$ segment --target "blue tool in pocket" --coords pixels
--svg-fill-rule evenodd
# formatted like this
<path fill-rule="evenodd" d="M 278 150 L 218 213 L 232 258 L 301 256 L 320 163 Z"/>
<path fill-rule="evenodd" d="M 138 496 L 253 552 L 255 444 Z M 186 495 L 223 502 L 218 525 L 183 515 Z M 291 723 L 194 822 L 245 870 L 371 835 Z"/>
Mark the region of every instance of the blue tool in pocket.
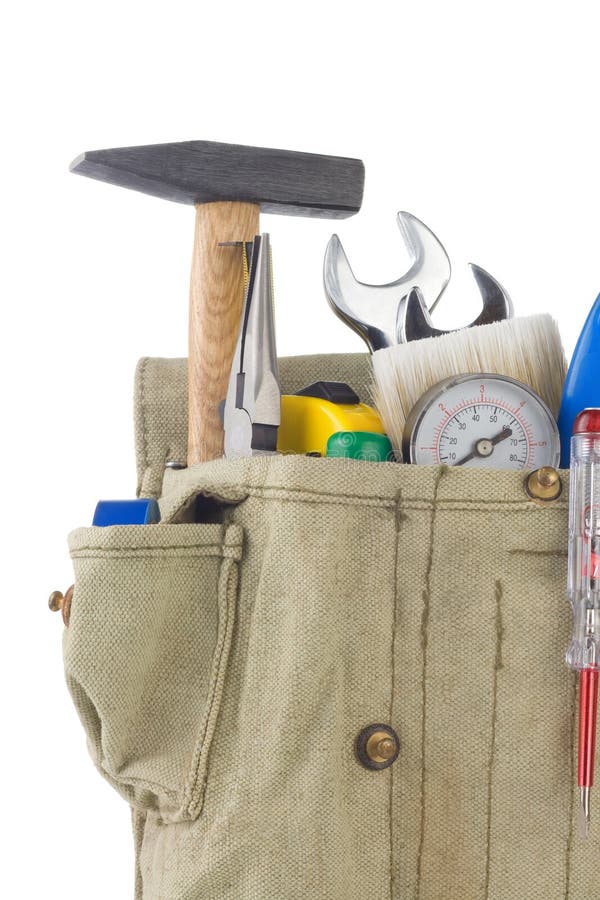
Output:
<path fill-rule="evenodd" d="M 152 498 L 140 498 L 129 500 L 102 500 L 97 503 L 92 523 L 93 526 L 138 525 L 157 524 L 160 520 L 160 513 L 159 506 L 156 500 Z"/>
<path fill-rule="evenodd" d="M 584 409 L 600 406 L 600 294 L 596 299 L 587 318 L 579 337 L 571 360 L 566 378 L 558 421 L 561 443 L 561 468 L 568 468 L 570 464 L 570 442 L 573 424 L 577 415 Z"/>

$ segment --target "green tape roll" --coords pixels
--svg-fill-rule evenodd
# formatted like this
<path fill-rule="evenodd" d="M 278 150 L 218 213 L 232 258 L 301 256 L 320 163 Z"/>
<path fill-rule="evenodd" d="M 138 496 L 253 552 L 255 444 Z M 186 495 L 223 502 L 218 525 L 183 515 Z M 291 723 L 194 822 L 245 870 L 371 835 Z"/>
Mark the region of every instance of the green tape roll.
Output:
<path fill-rule="evenodd" d="M 331 435 L 327 442 L 326 457 L 349 458 L 375 462 L 396 461 L 390 440 L 386 435 L 369 432 L 347 431 L 340 431 Z"/>

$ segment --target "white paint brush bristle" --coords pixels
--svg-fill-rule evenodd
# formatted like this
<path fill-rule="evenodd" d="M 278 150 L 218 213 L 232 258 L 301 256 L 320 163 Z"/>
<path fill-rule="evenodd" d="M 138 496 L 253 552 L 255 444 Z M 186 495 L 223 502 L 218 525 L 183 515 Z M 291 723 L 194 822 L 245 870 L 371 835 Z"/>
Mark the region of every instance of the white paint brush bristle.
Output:
<path fill-rule="evenodd" d="M 554 415 L 558 414 L 566 371 L 566 360 L 557 324 L 549 314 L 510 319 L 489 325 L 467 328 L 441 336 L 415 341 L 376 351 L 372 356 L 373 382 L 372 395 L 396 454 L 401 458 L 402 435 L 406 419 L 413 406 L 423 393 L 443 379 L 453 375 L 483 373 L 505 375 L 523 382 L 541 396 Z"/>

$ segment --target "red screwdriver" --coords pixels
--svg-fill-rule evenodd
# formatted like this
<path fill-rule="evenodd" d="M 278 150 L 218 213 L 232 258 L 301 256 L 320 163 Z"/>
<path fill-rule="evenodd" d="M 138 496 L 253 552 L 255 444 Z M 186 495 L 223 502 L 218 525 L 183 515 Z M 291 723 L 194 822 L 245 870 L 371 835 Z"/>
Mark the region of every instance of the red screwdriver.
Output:
<path fill-rule="evenodd" d="M 579 673 L 578 785 L 580 790 L 580 817 L 583 835 L 588 835 L 590 820 L 590 793 L 593 786 L 599 675 L 600 609 L 600 409 L 586 409 L 575 418 L 571 441 L 568 594 L 572 606 L 574 620 L 573 635 L 566 657 L 567 664 Z"/>

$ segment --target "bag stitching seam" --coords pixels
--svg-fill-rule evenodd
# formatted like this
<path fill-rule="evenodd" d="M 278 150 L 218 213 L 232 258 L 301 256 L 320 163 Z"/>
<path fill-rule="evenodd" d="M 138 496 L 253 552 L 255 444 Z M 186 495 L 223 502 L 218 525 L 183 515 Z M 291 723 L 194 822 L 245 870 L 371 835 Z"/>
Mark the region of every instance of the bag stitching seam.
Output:
<path fill-rule="evenodd" d="M 99 556 L 108 556 L 118 553 L 121 557 L 126 556 L 144 556 L 151 555 L 155 551 L 168 551 L 170 555 L 186 555 L 184 554 L 172 554 L 171 551 L 176 551 L 185 550 L 195 555 L 200 556 L 231 555 L 224 552 L 227 549 L 231 549 L 231 547 L 226 548 L 220 544 L 202 545 L 202 549 L 197 546 L 177 545 L 148 545 L 136 550 L 126 547 L 113 546 L 109 548 L 99 548 L 92 546 L 87 546 L 79 547 L 71 552 L 72 559 L 87 551 Z M 205 552 L 216 549 L 218 553 Z M 239 546 L 241 549 L 241 542 Z"/>
<path fill-rule="evenodd" d="M 400 488 L 395 499 L 393 512 L 394 518 L 395 547 L 394 558 L 394 599 L 391 643 L 390 647 L 391 651 L 391 677 L 390 682 L 391 688 L 389 710 L 389 720 L 393 725 L 394 719 L 394 702 L 397 694 L 396 651 L 396 645 L 398 634 L 398 606 L 399 602 L 398 589 L 398 568 L 400 556 L 400 533 L 404 519 L 402 507 L 402 492 Z M 394 834 L 394 766 L 391 766 L 390 771 L 388 812 L 389 822 L 389 870 L 390 900 L 393 900 L 395 875 Z"/>
<path fill-rule="evenodd" d="M 236 484 L 218 487 L 200 486 L 191 489 L 190 496 L 195 492 L 199 494 L 214 496 L 225 501 L 229 500 L 232 492 L 237 491 L 244 495 L 235 499 L 240 501 L 250 496 L 269 500 L 274 499 L 290 502 L 318 502 L 323 499 L 352 506 L 356 500 L 361 504 L 376 503 L 383 503 L 390 509 L 395 507 L 397 501 L 388 495 L 367 495 L 331 492 L 283 487 L 249 487 L 245 485 Z M 505 500 L 499 499 L 483 499 L 471 500 L 460 498 L 438 498 L 434 500 L 432 494 L 432 499 L 424 500 L 414 497 L 404 498 L 403 509 L 414 508 L 432 509 L 435 502 L 438 508 L 459 508 L 483 509 L 493 506 L 515 509 L 522 508 L 540 512 L 540 507 L 526 499 Z M 546 510 L 562 510 L 568 508 L 568 502 L 555 502 L 548 506 Z"/>
<path fill-rule="evenodd" d="M 144 479 L 142 479 L 142 483 L 144 482 L 146 473 L 150 466 L 150 462 L 148 452 L 149 443 L 148 436 L 148 420 L 146 398 L 146 376 L 149 360 L 146 356 L 142 362 L 140 376 L 140 399 L 139 399 L 143 425 L 142 428 L 142 453 L 145 465 Z"/>
<path fill-rule="evenodd" d="M 196 819 L 203 808 L 208 771 L 208 761 L 217 726 L 221 705 L 225 677 L 233 635 L 235 612 L 235 599 L 237 588 L 233 590 L 234 597 L 230 598 L 231 580 L 233 576 L 237 586 L 238 568 L 236 560 L 230 558 L 227 566 L 223 561 L 220 574 L 223 581 L 223 609 L 224 617 L 221 643 L 216 652 L 214 676 L 202 727 L 196 741 L 196 749 L 184 795 L 184 805 L 190 818 Z M 207 735 L 211 735 L 206 748 Z"/>
<path fill-rule="evenodd" d="M 427 690 L 428 660 L 427 647 L 429 637 L 428 633 L 430 613 L 431 579 L 433 567 L 434 543 L 437 507 L 436 500 L 440 482 L 443 475 L 446 470 L 442 468 L 438 474 L 433 487 L 433 500 L 430 523 L 428 555 L 425 576 L 425 588 L 422 595 L 423 601 L 421 628 L 422 669 L 421 676 L 422 691 L 421 704 L 421 768 L 420 791 L 420 817 L 419 836 L 416 865 L 416 900 L 421 897 L 423 854 L 424 850 L 426 823 L 425 825 L 425 793 L 427 776 L 426 765 Z"/>

